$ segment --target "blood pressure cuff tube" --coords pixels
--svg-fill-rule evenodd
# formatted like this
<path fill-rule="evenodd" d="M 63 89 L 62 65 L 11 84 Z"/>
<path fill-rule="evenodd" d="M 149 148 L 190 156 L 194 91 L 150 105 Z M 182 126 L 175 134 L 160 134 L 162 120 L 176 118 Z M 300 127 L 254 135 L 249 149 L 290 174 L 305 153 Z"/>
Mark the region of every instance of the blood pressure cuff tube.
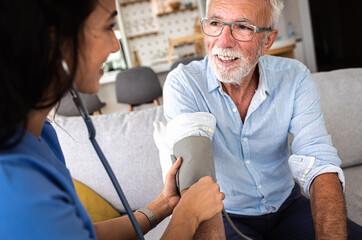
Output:
<path fill-rule="evenodd" d="M 198 113 L 186 113 L 181 115 L 174 119 L 167 125 L 166 138 L 171 145 L 174 158 L 173 159 L 174 162 L 178 157 L 182 157 L 182 163 L 176 175 L 176 183 L 180 193 L 195 183 L 201 178 L 205 176 L 211 176 L 214 181 L 216 181 L 215 171 L 212 147 L 212 143 L 211 143 L 216 123 L 215 117 L 209 113 L 200 112 Z"/>

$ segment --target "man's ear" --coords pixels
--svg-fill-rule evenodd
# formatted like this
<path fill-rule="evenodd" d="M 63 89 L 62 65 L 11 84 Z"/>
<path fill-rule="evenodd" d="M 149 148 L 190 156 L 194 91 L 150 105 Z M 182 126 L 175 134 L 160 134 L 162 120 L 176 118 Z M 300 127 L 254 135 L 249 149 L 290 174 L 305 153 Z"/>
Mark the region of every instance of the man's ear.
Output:
<path fill-rule="evenodd" d="M 278 30 L 276 29 L 272 30 L 271 32 L 267 33 L 268 35 L 266 41 L 265 41 L 262 53 L 262 55 L 265 55 L 270 49 L 272 45 L 276 39 L 278 35 Z"/>

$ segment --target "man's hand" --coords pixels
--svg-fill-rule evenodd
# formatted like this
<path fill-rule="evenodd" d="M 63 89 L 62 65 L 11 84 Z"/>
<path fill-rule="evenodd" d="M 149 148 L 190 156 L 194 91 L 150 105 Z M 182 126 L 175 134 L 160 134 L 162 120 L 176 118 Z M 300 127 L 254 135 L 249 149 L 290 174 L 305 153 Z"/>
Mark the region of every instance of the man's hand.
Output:
<path fill-rule="evenodd" d="M 347 239 L 347 223 L 345 202 L 342 187 L 337 174 L 335 173 L 327 173 L 317 176 L 312 183 L 310 189 L 310 193 L 312 213 L 316 237 L 317 240 L 342 239 Z"/>

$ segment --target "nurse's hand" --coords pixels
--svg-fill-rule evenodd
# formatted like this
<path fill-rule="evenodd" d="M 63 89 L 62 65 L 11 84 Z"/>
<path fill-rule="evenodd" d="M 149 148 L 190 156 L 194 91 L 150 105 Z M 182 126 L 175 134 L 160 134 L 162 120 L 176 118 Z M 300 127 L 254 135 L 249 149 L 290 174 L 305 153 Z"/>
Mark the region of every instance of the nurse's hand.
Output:
<path fill-rule="evenodd" d="M 210 176 L 207 176 L 202 178 L 188 189 L 183 191 L 181 194 L 182 196 L 180 201 L 174 211 L 174 215 L 176 212 L 180 212 L 184 215 L 188 215 L 189 219 L 195 219 L 195 226 L 197 226 L 202 222 L 210 219 L 216 215 L 216 214 L 221 212 L 224 206 L 222 201 L 225 197 L 224 193 L 220 192 L 220 188 L 218 184 L 214 182 Z"/>
<path fill-rule="evenodd" d="M 167 202 L 169 206 L 170 212 L 169 214 L 171 214 L 173 210 L 179 202 L 180 198 L 176 184 L 176 174 L 180 166 L 182 161 L 181 157 L 179 157 L 175 163 L 172 166 L 166 176 L 165 181 L 164 187 L 160 197 L 163 197 Z"/>

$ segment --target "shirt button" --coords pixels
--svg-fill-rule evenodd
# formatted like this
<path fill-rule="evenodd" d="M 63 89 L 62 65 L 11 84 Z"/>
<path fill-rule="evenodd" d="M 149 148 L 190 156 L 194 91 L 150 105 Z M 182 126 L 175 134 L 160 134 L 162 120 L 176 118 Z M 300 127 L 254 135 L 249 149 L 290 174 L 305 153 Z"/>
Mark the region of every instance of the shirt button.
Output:
<path fill-rule="evenodd" d="M 263 188 L 262 187 L 261 185 L 258 185 L 258 188 L 259 190 Z"/>
<path fill-rule="evenodd" d="M 265 204 L 266 202 L 265 198 L 264 200 L 263 198 L 262 203 Z"/>
<path fill-rule="evenodd" d="M 250 164 L 250 160 L 246 160 L 245 162 L 246 164 Z"/>
<path fill-rule="evenodd" d="M 248 138 L 243 138 L 242 140 L 243 142 L 247 142 L 248 140 Z"/>
<path fill-rule="evenodd" d="M 236 110 L 238 109 L 234 108 L 232 110 L 234 113 L 238 111 Z"/>

